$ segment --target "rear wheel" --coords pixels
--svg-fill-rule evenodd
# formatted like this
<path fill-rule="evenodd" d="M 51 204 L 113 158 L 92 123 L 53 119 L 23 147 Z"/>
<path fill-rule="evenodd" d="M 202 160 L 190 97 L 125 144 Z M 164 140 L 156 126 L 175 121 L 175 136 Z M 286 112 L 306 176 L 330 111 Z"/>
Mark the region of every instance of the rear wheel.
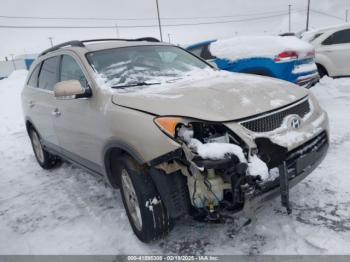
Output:
<path fill-rule="evenodd" d="M 129 221 L 134 232 L 139 239 L 144 242 L 149 242 L 163 237 L 169 233 L 173 226 L 173 220 L 169 217 L 166 209 L 157 191 L 149 174 L 141 169 L 133 160 L 128 157 L 123 157 L 120 161 L 120 173 L 119 175 L 122 198 L 124 206 L 126 210 Z"/>
<path fill-rule="evenodd" d="M 54 167 L 57 163 L 59 161 L 58 157 L 55 156 L 46 151 L 42 145 L 40 137 L 36 131 L 32 128 L 31 130 L 30 128 L 29 134 L 33 150 L 38 163 L 42 168 L 46 169 L 50 169 Z"/>

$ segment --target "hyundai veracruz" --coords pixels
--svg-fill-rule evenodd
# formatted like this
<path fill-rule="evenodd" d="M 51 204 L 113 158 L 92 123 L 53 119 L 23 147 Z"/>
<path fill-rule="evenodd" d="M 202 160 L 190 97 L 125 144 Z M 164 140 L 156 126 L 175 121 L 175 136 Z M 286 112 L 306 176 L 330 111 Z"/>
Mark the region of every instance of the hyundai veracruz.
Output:
<path fill-rule="evenodd" d="M 282 204 L 290 214 L 289 188 L 301 181 L 317 167 L 327 152 L 329 140 L 327 114 L 320 107 L 316 99 L 308 90 L 290 83 L 265 77 L 219 71 L 204 61 L 179 47 L 157 41 L 151 38 L 142 39 L 70 41 L 53 47 L 41 53 L 29 73 L 22 95 L 22 103 L 26 126 L 37 162 L 45 169 L 53 168 L 60 160 L 69 161 L 93 173 L 104 176 L 111 186 L 120 189 L 124 206 L 133 231 L 141 241 L 148 242 L 165 236 L 172 228 L 176 219 L 189 215 L 201 221 L 221 221 L 234 214 L 252 219 L 259 208 L 268 200 L 279 195 Z"/>

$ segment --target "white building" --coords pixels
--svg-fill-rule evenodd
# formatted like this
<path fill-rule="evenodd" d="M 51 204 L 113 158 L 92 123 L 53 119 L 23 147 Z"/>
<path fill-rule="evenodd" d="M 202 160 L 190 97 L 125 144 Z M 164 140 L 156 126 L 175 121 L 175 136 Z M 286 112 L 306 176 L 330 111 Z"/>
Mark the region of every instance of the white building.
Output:
<path fill-rule="evenodd" d="M 24 69 L 28 70 L 33 62 L 37 57 L 37 54 L 31 54 L 27 55 L 24 55 L 16 56 L 13 60 L 11 59 L 7 61 L 0 61 L 0 79 L 4 78 L 8 76 L 15 70 Z"/>

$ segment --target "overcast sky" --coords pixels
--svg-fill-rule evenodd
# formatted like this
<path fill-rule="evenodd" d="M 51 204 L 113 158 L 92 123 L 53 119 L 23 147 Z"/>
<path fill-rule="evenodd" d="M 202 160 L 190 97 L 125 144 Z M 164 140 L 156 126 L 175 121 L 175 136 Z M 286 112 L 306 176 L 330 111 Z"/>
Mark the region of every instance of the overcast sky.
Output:
<path fill-rule="evenodd" d="M 0 16 L 53 17 L 88 18 L 113 18 L 121 20 L 74 20 L 26 19 L 0 18 L 0 26 L 106 26 L 110 28 L 89 29 L 85 28 L 75 29 L 18 29 L 0 28 L 0 61 L 11 54 L 37 53 L 50 46 L 49 37 L 53 37 L 54 43 L 77 39 L 122 37 L 127 38 L 132 38 L 144 36 L 153 36 L 159 38 L 159 32 L 157 27 L 145 28 L 124 28 L 124 26 L 157 25 L 155 0 L 62 0 L 58 1 L 40 0 L 0 0 Z M 168 36 L 173 43 L 180 44 L 189 44 L 207 39 L 222 38 L 245 34 L 275 34 L 288 31 L 288 4 L 292 4 L 292 31 L 298 31 L 305 27 L 307 0 L 171 0 L 159 0 L 159 5 L 162 24 L 167 25 L 201 23 L 224 21 L 236 21 L 228 23 L 181 26 L 163 26 L 163 38 L 168 42 Z M 312 27 L 316 27 L 344 23 L 345 19 L 345 10 L 350 8 L 350 0 L 310 0 L 312 9 L 310 23 Z M 330 16 L 318 13 L 320 11 L 330 15 Z M 124 19 L 139 19 L 137 20 L 122 20 Z M 114 27 L 118 24 L 118 30 Z M 236 20 L 246 20 L 241 22 Z"/>

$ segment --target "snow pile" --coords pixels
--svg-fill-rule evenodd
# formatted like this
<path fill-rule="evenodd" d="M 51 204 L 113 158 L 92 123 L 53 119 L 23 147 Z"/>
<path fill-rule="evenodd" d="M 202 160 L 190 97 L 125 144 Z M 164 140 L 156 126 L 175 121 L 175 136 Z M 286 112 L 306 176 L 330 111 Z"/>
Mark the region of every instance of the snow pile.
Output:
<path fill-rule="evenodd" d="M 297 51 L 300 57 L 306 56 L 307 53 L 313 50 L 313 48 L 310 44 L 303 41 L 295 37 L 291 36 L 286 37 L 276 36 L 239 36 L 233 38 L 222 40 L 218 40 L 214 42 L 210 45 L 210 50 L 213 55 L 217 57 L 222 59 L 226 59 L 231 61 L 235 61 L 239 59 L 252 58 L 267 58 L 274 59 L 278 55 L 286 51 Z"/>
<path fill-rule="evenodd" d="M 237 156 L 240 161 L 242 162 L 246 162 L 246 159 L 243 153 L 242 148 L 237 145 L 228 143 L 220 143 L 216 142 L 212 143 L 208 143 L 202 144 L 199 140 L 195 139 L 191 139 L 190 144 L 189 142 L 189 147 L 197 152 L 199 156 L 200 156 L 205 159 L 210 159 L 214 160 L 223 159 L 232 154 L 233 155 Z"/>
<path fill-rule="evenodd" d="M 257 155 L 253 155 L 249 157 L 248 167 L 248 171 L 250 175 L 255 176 L 260 176 L 263 181 L 269 178 L 269 171 L 267 166 L 265 162 L 263 162 Z"/>

